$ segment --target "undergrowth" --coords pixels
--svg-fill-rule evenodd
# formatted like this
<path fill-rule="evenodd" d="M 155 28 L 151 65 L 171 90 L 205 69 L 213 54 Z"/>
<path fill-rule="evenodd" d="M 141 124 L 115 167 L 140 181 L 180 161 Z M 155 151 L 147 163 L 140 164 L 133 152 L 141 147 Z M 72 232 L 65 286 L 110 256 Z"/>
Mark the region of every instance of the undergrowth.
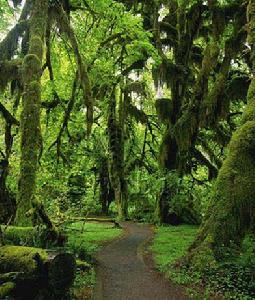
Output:
<path fill-rule="evenodd" d="M 180 260 L 185 255 L 188 248 L 194 239 L 197 231 L 197 226 L 182 225 L 177 227 L 170 226 L 157 228 L 155 238 L 150 248 L 154 254 L 156 264 L 159 270 L 165 274 L 167 278 L 174 282 L 185 286 L 190 296 L 194 299 L 216 299 L 243 300 L 255 300 L 255 245 L 254 238 L 247 236 L 242 245 L 238 258 L 229 256 L 228 259 L 218 263 L 218 265 L 204 270 L 203 273 L 196 271 L 191 268 L 187 269 L 183 267 L 181 268 L 176 268 L 176 261 Z"/>

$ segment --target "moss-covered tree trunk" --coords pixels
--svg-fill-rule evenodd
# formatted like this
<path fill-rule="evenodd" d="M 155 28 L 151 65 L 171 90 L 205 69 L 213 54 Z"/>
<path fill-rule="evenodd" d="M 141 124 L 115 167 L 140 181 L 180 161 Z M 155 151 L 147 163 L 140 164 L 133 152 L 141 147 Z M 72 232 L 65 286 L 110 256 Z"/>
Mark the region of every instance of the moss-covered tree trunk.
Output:
<path fill-rule="evenodd" d="M 242 124 L 238 130 L 234 133 L 229 146 L 228 155 L 221 168 L 217 179 L 210 206 L 207 214 L 207 218 L 190 250 L 191 263 L 195 261 L 201 253 L 209 253 L 212 258 L 220 259 L 224 253 L 224 247 L 239 246 L 246 233 L 250 232 L 255 233 L 255 140 L 255 0 L 250 0 L 247 11 L 248 23 L 248 42 L 251 47 L 252 78 L 247 97 L 247 105 L 243 115 Z"/>
<path fill-rule="evenodd" d="M 123 94 L 119 95 L 116 91 L 116 95 L 112 95 L 111 99 L 109 101 L 108 127 L 110 160 L 109 158 L 109 171 L 111 184 L 114 191 L 114 197 L 117 205 L 118 215 L 118 219 L 126 219 L 128 215 L 127 183 L 126 183 L 124 171 L 124 128 L 125 116 L 123 110 L 125 109 L 123 99 L 117 99 L 123 97 Z M 119 118 L 117 119 L 116 109 L 117 105 L 117 100 L 119 100 Z"/>
<path fill-rule="evenodd" d="M 114 200 L 114 191 L 111 184 L 110 179 L 110 177 L 108 169 L 108 161 L 107 157 L 102 157 L 99 172 L 100 197 L 101 209 L 103 215 L 108 215 L 110 203 Z"/>
<path fill-rule="evenodd" d="M 32 3 L 32 11 L 30 17 L 30 30 L 29 51 L 23 60 L 22 77 L 24 86 L 23 99 L 23 108 L 21 116 L 21 152 L 20 175 L 18 191 L 18 197 L 16 219 L 16 223 L 20 225 L 31 223 L 25 216 L 26 212 L 29 211 L 34 200 L 36 187 L 36 176 L 41 139 L 40 122 L 41 88 L 40 80 L 42 72 L 42 62 L 44 50 L 44 38 L 45 34 L 48 10 L 48 0 L 34 0 Z"/>

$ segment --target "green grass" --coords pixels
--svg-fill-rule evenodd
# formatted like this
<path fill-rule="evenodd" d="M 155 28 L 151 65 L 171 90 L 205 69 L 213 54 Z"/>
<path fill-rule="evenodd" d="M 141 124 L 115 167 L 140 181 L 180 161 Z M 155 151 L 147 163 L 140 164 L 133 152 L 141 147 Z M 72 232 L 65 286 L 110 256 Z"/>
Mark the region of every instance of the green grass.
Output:
<path fill-rule="evenodd" d="M 213 299 L 214 295 L 219 295 L 226 300 L 231 299 L 250 300 L 255 299 L 254 295 L 255 285 L 251 275 L 254 274 L 254 239 L 247 238 L 244 242 L 243 248 L 243 252 L 238 261 L 226 262 L 222 261 L 214 268 L 209 268 L 202 273 L 196 271 L 192 268 L 188 269 L 184 267 L 182 268 L 175 268 L 173 264 L 184 256 L 189 246 L 190 246 L 196 235 L 198 227 L 187 225 L 176 226 L 160 227 L 156 229 L 156 234 L 150 249 L 153 253 L 157 267 L 160 271 L 164 273 L 167 278 L 174 282 L 185 286 L 189 295 L 193 299 Z"/>
<path fill-rule="evenodd" d="M 176 227 L 174 226 L 164 226 L 156 228 L 156 233 L 155 238 L 150 248 L 155 256 L 155 260 L 156 264 L 160 271 L 165 272 L 169 271 L 169 266 L 183 256 L 194 239 L 197 232 L 198 228 L 197 226 L 185 225 L 181 225 Z"/>
<path fill-rule="evenodd" d="M 100 249 L 101 246 L 106 242 L 118 237 L 122 234 L 122 229 L 114 228 L 114 225 L 110 223 L 99 223 L 93 222 L 85 223 L 81 222 L 77 222 L 71 224 L 67 227 L 68 239 L 67 247 L 73 251 L 77 256 L 83 259 L 86 259 Z"/>
<path fill-rule="evenodd" d="M 200 292 L 196 293 L 198 292 L 192 287 L 199 283 L 199 274 L 193 273 L 189 273 L 182 269 L 176 269 L 173 265 L 174 263 L 184 256 L 195 237 L 198 230 L 198 226 L 186 225 L 182 225 L 178 226 L 162 226 L 157 228 L 155 237 L 150 248 L 154 255 L 155 262 L 158 269 L 165 274 L 165 276 L 173 282 L 186 286 L 188 295 L 194 299 L 207 299 L 206 295 L 201 296 Z"/>

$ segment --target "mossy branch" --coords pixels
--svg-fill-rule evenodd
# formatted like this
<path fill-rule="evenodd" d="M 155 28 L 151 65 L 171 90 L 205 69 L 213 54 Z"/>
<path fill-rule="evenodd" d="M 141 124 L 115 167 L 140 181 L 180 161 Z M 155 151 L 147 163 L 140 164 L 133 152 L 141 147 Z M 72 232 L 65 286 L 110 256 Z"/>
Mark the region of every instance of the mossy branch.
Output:
<path fill-rule="evenodd" d="M 71 114 L 72 111 L 75 103 L 76 97 L 77 88 L 78 72 L 76 72 L 76 74 L 75 78 L 73 82 L 72 93 L 66 109 L 64 114 L 62 124 L 56 139 L 51 145 L 49 148 L 49 150 L 56 145 L 57 149 L 57 153 L 58 161 L 60 157 L 61 157 L 63 161 L 67 163 L 68 162 L 61 150 L 62 141 L 62 137 L 66 129 L 67 129 L 69 120 L 70 120 Z"/>
<path fill-rule="evenodd" d="M 73 29 L 70 24 L 69 20 L 62 6 L 58 5 L 57 8 L 56 15 L 58 19 L 59 26 L 61 29 L 67 36 L 72 46 L 76 60 L 77 67 L 82 89 L 83 90 L 84 100 L 87 110 L 87 135 L 90 135 L 93 123 L 93 113 L 94 101 L 91 88 L 91 85 L 87 69 L 87 66 L 84 61 L 80 52 L 77 40 Z"/>
<path fill-rule="evenodd" d="M 7 123 L 13 125 L 19 126 L 20 124 L 18 120 L 10 113 L 2 103 L 0 103 L 0 112 L 4 118 L 6 122 Z"/>

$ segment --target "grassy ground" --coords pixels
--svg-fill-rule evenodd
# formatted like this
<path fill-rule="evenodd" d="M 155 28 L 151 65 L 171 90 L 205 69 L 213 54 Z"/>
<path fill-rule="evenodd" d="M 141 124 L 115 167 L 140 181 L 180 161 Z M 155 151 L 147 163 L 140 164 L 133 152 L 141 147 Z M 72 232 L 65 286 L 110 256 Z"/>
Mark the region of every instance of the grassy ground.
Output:
<path fill-rule="evenodd" d="M 177 227 L 171 226 L 164 227 L 160 227 L 156 229 L 156 235 L 152 245 L 151 244 L 151 249 L 155 255 L 155 261 L 160 271 L 165 272 L 169 271 L 169 266 L 184 255 L 186 251 L 194 239 L 198 228 L 195 226 L 185 225 L 181 225 Z"/>
<path fill-rule="evenodd" d="M 68 242 L 67 247 L 73 250 L 73 252 L 77 254 L 80 258 L 87 258 L 87 256 L 90 256 L 100 249 L 101 246 L 106 242 L 118 237 L 122 234 L 122 230 L 114 227 L 113 223 L 101 223 L 91 222 L 87 223 L 79 222 L 70 224 L 67 229 L 68 235 Z"/>
<path fill-rule="evenodd" d="M 174 268 L 173 263 L 177 261 L 183 256 L 194 239 L 198 228 L 194 226 L 184 225 L 175 227 L 171 226 L 157 228 L 155 238 L 150 248 L 153 253 L 156 264 L 159 270 L 165 274 L 167 278 L 176 283 L 184 285 L 192 299 L 202 300 L 210 299 L 255 300 L 255 291 L 254 255 L 251 249 L 254 251 L 254 240 L 246 239 L 243 246 L 243 252 L 240 256 L 239 260 L 235 260 L 222 261 L 214 268 L 209 268 L 202 273 L 189 269 L 178 269 Z"/>
<path fill-rule="evenodd" d="M 181 284 L 187 287 L 187 291 L 190 296 L 196 299 L 206 299 L 206 296 L 202 296 L 200 292 L 196 292 L 196 290 L 192 287 L 196 284 L 199 284 L 199 276 L 196 274 L 189 274 L 183 270 L 176 270 L 173 266 L 174 263 L 184 255 L 194 239 L 198 229 L 198 226 L 184 225 L 178 226 L 162 226 L 157 228 L 155 237 L 149 249 L 153 252 L 155 262 L 158 269 L 165 274 L 166 277 L 177 284 Z"/>

